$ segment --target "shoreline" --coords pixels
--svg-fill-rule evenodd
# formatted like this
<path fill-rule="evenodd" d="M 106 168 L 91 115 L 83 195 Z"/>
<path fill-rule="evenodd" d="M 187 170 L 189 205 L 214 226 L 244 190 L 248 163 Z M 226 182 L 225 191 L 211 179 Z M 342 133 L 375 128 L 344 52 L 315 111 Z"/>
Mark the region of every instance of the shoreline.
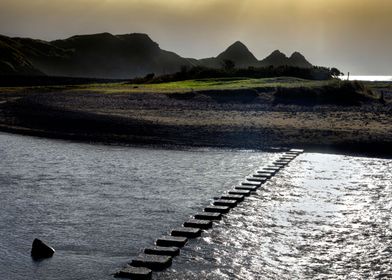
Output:
<path fill-rule="evenodd" d="M 71 91 L 63 90 L 32 92 L 27 90 L 20 93 L 0 93 L 0 131 L 42 137 L 96 143 L 142 146 L 171 147 L 220 148 L 258 150 L 270 150 L 275 147 L 286 149 L 294 148 L 327 153 L 370 155 L 380 157 L 392 157 L 392 104 L 385 106 L 374 103 L 366 103 L 356 106 L 343 106 L 323 104 L 312 106 L 289 104 L 274 105 L 274 92 L 251 92 L 247 89 L 243 92 L 196 92 L 180 94 L 154 93 L 118 93 L 104 94 L 91 91 Z"/>
<path fill-rule="evenodd" d="M 374 143 L 370 144 L 364 143 L 358 143 L 354 145 L 350 143 L 343 143 L 332 145 L 319 145 L 315 144 L 282 146 L 276 145 L 267 146 L 253 145 L 249 146 L 233 145 L 204 145 L 200 143 L 189 144 L 184 142 L 170 143 L 166 141 L 152 141 L 139 136 L 132 139 L 126 139 L 116 136 L 109 137 L 104 135 L 87 135 L 67 133 L 63 133 L 19 127 L 5 126 L 0 124 L 0 131 L 6 133 L 18 135 L 35 137 L 58 140 L 72 141 L 89 144 L 94 144 L 114 146 L 123 146 L 139 148 L 173 149 L 177 150 L 198 149 L 210 148 L 215 149 L 246 150 L 256 151 L 277 152 L 286 151 L 292 149 L 302 149 L 306 152 L 311 152 L 327 154 L 334 154 L 354 156 L 383 158 L 388 159 L 392 158 L 392 152 L 387 152 L 392 150 L 392 143 Z"/>

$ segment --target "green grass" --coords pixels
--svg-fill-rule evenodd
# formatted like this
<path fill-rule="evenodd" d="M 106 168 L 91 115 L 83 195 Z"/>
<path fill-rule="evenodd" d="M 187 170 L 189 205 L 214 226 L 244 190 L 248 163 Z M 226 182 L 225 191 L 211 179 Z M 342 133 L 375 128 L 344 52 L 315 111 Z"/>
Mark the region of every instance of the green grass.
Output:
<path fill-rule="evenodd" d="M 136 93 L 183 93 L 195 91 L 218 90 L 228 90 L 260 88 L 274 88 L 278 87 L 289 88 L 304 87 L 308 88 L 317 87 L 338 83 L 340 82 L 335 80 L 323 81 L 317 81 L 288 77 L 283 77 L 256 79 L 240 78 L 229 78 L 190 80 L 152 84 L 139 84 L 117 83 L 89 84 L 85 85 L 63 86 L 42 86 L 30 87 L 8 88 L 1 88 L 0 92 L 6 93 L 19 92 L 27 92 L 60 91 L 72 93 L 73 92 L 87 92 L 107 94 Z"/>
<path fill-rule="evenodd" d="M 190 80 L 153 84 L 128 84 L 124 83 L 104 84 L 94 84 L 78 86 L 67 89 L 70 91 L 88 91 L 107 94 L 140 92 L 161 93 L 176 93 L 196 91 L 217 90 L 224 90 L 247 89 L 255 88 L 296 87 L 318 87 L 337 82 L 335 81 L 314 81 L 288 77 L 280 77 L 278 78 L 272 78 L 256 79 L 242 78 L 212 79 Z"/>

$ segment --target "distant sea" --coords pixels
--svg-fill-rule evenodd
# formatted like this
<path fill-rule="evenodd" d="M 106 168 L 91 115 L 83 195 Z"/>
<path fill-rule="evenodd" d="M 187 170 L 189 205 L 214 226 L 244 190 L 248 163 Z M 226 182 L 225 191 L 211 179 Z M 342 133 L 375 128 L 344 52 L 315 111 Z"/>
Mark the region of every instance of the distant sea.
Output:
<path fill-rule="evenodd" d="M 391 81 L 392 83 L 392 76 L 378 76 L 354 75 L 350 75 L 349 80 L 354 81 L 352 80 L 365 81 Z M 345 80 L 347 80 L 347 75 L 343 75 L 345 76 L 341 76 L 340 79 Z"/>

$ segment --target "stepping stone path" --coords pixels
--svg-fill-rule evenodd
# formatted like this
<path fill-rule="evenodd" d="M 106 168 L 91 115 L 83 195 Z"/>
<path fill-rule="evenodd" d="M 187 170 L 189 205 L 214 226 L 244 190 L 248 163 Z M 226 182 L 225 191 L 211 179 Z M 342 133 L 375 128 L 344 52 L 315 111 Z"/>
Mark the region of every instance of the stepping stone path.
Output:
<path fill-rule="evenodd" d="M 230 209 L 235 207 L 244 200 L 246 196 L 249 196 L 260 188 L 262 184 L 269 180 L 279 171 L 285 167 L 300 154 L 305 151 L 297 149 L 291 149 L 270 165 L 268 165 L 249 177 L 239 185 L 230 190 L 219 198 L 213 200 L 212 205 L 207 206 L 204 211 L 195 214 L 193 218 L 185 222 L 183 226 L 172 230 L 169 235 L 160 238 L 156 240 L 155 245 L 144 249 L 143 253 L 133 259 L 130 264 L 114 274 L 115 277 L 133 279 L 152 279 L 152 271 L 161 271 L 171 266 L 173 257 L 179 255 L 181 249 L 187 242 L 189 238 L 196 238 L 202 234 L 203 230 L 207 230 L 213 226 L 213 222 L 219 221 L 223 215 L 229 213 Z"/>

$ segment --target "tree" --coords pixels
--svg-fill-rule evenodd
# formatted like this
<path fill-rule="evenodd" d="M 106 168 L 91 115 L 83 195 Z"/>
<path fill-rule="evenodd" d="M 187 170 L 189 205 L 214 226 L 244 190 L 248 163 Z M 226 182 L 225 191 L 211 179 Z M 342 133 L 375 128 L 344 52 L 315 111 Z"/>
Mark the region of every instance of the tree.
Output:
<path fill-rule="evenodd" d="M 343 73 L 339 70 L 336 68 L 334 67 L 330 69 L 330 73 L 333 78 L 338 78 L 338 77 L 343 75 Z"/>

